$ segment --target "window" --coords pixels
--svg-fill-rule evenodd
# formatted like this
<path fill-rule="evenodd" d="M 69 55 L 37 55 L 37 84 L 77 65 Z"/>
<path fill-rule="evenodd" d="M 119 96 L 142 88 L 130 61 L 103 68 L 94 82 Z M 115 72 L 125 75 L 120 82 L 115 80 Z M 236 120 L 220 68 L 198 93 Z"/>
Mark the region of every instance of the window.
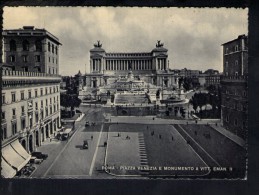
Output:
<path fill-rule="evenodd" d="M 49 87 L 50 95 L 52 93 L 52 89 L 53 88 Z"/>
<path fill-rule="evenodd" d="M 42 51 L 42 45 L 41 40 L 36 40 L 35 43 L 36 51 Z"/>
<path fill-rule="evenodd" d="M 45 111 L 47 117 L 48 115 L 48 108 L 46 106 L 46 113 Z"/>
<path fill-rule="evenodd" d="M 5 104 L 5 94 L 2 94 L 2 104 Z"/>
<path fill-rule="evenodd" d="M 239 47 L 237 44 L 235 47 L 235 51 L 238 51 Z"/>
<path fill-rule="evenodd" d="M 236 66 L 238 66 L 238 60 L 236 60 L 235 63 Z"/>
<path fill-rule="evenodd" d="M 54 45 L 52 43 L 52 53 L 54 53 Z"/>
<path fill-rule="evenodd" d="M 24 100 L 24 91 L 22 91 L 21 94 L 21 100 Z"/>
<path fill-rule="evenodd" d="M 53 64 L 55 62 L 55 58 L 53 56 Z"/>
<path fill-rule="evenodd" d="M 21 122 L 21 129 L 25 129 L 26 125 L 26 123 L 25 119 L 22 119 Z"/>
<path fill-rule="evenodd" d="M 12 109 L 12 115 L 15 116 L 16 116 L 16 109 L 14 109 L 16 108 Z"/>
<path fill-rule="evenodd" d="M 50 61 L 50 56 L 49 58 L 49 63 Z"/>
<path fill-rule="evenodd" d="M 237 126 L 238 124 L 238 120 L 236 118 L 234 121 L 234 125 Z"/>
<path fill-rule="evenodd" d="M 38 92 L 36 88 L 35 91 L 35 97 L 38 97 L 38 93 L 36 92 Z"/>
<path fill-rule="evenodd" d="M 28 91 L 28 98 L 30 99 L 32 95 L 31 96 L 31 91 Z"/>
<path fill-rule="evenodd" d="M 47 87 L 45 89 L 45 94 L 48 94 Z"/>
<path fill-rule="evenodd" d="M 27 55 L 23 55 L 22 58 L 23 62 L 28 62 L 28 56 Z"/>
<path fill-rule="evenodd" d="M 55 50 L 56 56 L 58 53 L 58 47 L 56 45 Z"/>
<path fill-rule="evenodd" d="M 229 122 L 229 115 L 227 115 L 226 118 L 226 122 Z"/>
<path fill-rule="evenodd" d="M 228 69 L 228 62 L 226 60 L 225 64 L 225 68 Z"/>
<path fill-rule="evenodd" d="M 41 100 L 41 108 L 43 108 L 43 100 Z"/>
<path fill-rule="evenodd" d="M 3 134 L 2 133 L 3 137 L 2 135 L 2 140 L 7 139 L 7 127 L 6 126 L 2 126 L 2 130 Z"/>
<path fill-rule="evenodd" d="M 51 74 L 51 70 L 49 66 L 49 74 Z"/>
<path fill-rule="evenodd" d="M 17 124 L 16 123 L 12 123 L 12 135 L 15 135 L 17 132 Z"/>
<path fill-rule="evenodd" d="M 6 112 L 2 111 L 1 116 L 2 116 L 2 120 L 5 120 L 5 113 Z"/>
<path fill-rule="evenodd" d="M 41 96 L 43 96 L 43 89 L 41 87 L 40 92 Z"/>
<path fill-rule="evenodd" d="M 235 76 L 238 76 L 238 72 L 235 72 Z"/>
<path fill-rule="evenodd" d="M 9 44 L 10 44 L 10 51 L 16 51 L 16 41 L 15 40 L 11 40 Z"/>
<path fill-rule="evenodd" d="M 39 118 L 38 113 L 35 113 L 35 118 L 37 124 L 39 120 Z"/>
<path fill-rule="evenodd" d="M 10 57 L 10 62 L 15 62 L 15 57 L 16 56 L 12 55 Z"/>
<path fill-rule="evenodd" d="M 38 102 L 35 102 L 35 110 L 38 110 Z"/>
<path fill-rule="evenodd" d="M 56 64 L 58 64 L 58 60 L 56 58 Z"/>
<path fill-rule="evenodd" d="M 25 110 L 24 106 L 21 106 L 21 108 L 22 116 L 25 112 Z"/>
<path fill-rule="evenodd" d="M 56 98 L 54 96 L 54 104 L 56 102 Z"/>
<path fill-rule="evenodd" d="M 29 51 L 29 42 L 26 40 L 25 39 L 22 43 L 23 47 L 24 52 L 25 51 Z"/>
<path fill-rule="evenodd" d="M 40 114 L 41 119 L 43 119 L 44 118 L 44 114 L 43 109 Z"/>
<path fill-rule="evenodd" d="M 12 102 L 15 102 L 16 101 L 16 97 L 15 93 L 13 93 L 11 94 L 12 98 Z"/>
<path fill-rule="evenodd" d="M 246 91 L 243 91 L 243 96 L 246 97 L 247 95 Z"/>
<path fill-rule="evenodd" d="M 52 106 L 50 106 L 50 114 L 52 114 Z"/>
<path fill-rule="evenodd" d="M 48 106 L 48 100 L 46 98 L 46 106 Z"/>
<path fill-rule="evenodd" d="M 40 62 L 41 60 L 40 55 L 36 55 L 35 58 L 35 62 Z"/>
<path fill-rule="evenodd" d="M 50 42 L 48 42 L 48 50 L 50 53 Z"/>

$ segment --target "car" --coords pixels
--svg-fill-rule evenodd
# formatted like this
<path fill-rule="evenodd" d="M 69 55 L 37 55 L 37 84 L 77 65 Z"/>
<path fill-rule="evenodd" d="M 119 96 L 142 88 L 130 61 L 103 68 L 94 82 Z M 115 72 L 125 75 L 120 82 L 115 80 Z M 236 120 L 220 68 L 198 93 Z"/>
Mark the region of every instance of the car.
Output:
<path fill-rule="evenodd" d="M 85 127 L 90 126 L 90 122 L 88 121 L 86 121 L 85 126 Z"/>
<path fill-rule="evenodd" d="M 39 159 L 43 159 L 43 160 L 47 159 L 48 155 L 49 154 L 44 154 L 41 152 L 33 152 L 30 154 L 34 157 L 38 158 Z"/>
<path fill-rule="evenodd" d="M 31 163 L 39 164 L 42 163 L 43 159 L 39 159 L 33 156 L 32 156 L 30 160 L 30 164 Z"/>
<path fill-rule="evenodd" d="M 84 140 L 82 148 L 84 149 L 88 149 L 88 141 L 86 140 Z"/>

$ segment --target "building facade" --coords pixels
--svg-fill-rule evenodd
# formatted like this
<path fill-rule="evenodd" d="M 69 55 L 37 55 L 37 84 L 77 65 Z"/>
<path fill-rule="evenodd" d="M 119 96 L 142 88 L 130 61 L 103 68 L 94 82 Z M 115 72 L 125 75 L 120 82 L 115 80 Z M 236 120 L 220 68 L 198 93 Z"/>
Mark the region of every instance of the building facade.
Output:
<path fill-rule="evenodd" d="M 49 32 L 44 29 L 38 29 L 31 26 L 25 26 L 21 29 L 3 30 L 4 45 L 3 45 L 5 56 L 5 62 L 10 65 L 11 65 L 13 70 L 29 72 L 38 72 L 50 74 L 59 74 L 59 47 L 61 44 L 58 38 L 53 35 Z"/>
<path fill-rule="evenodd" d="M 61 76 L 57 75 L 59 65 L 58 61 L 51 66 L 48 61 L 44 60 L 48 55 L 55 55 L 58 60 L 58 53 L 54 53 L 49 54 L 48 47 L 46 48 L 49 42 L 48 38 L 41 39 L 42 49 L 40 52 L 36 48 L 41 46 L 36 44 L 39 37 L 45 37 L 41 34 L 39 35 L 36 33 L 42 33 L 51 34 L 44 30 L 38 30 L 31 27 L 24 27 L 24 29 L 10 30 L 3 31 L 4 37 L 4 57 L 7 61 L 1 66 L 2 78 L 2 94 L 1 99 L 2 105 L 1 120 L 2 142 L 2 177 L 7 178 L 12 177 L 26 165 L 30 159 L 30 153 L 36 150 L 46 139 L 51 137 L 57 131 L 60 126 L 60 88 Z M 38 55 L 45 57 L 38 64 L 35 60 Z M 56 46 L 53 44 L 54 52 L 56 47 L 61 43 L 53 40 L 56 44 Z M 24 42 L 28 43 L 28 48 L 25 48 Z M 47 71 L 51 67 L 52 72 Z M 14 56 L 14 60 L 10 61 L 13 57 L 10 56 Z M 25 61 L 22 60 L 27 56 Z M 12 32 L 14 34 L 7 34 Z"/>
<path fill-rule="evenodd" d="M 221 119 L 225 128 L 235 134 L 245 139 L 247 135 L 248 126 L 248 99 L 247 95 L 248 89 L 247 81 L 248 77 L 248 37 L 245 35 L 239 35 L 238 38 L 223 44 L 223 75 L 220 82 L 221 86 L 222 100 L 222 107 L 221 105 L 222 114 Z"/>
<path fill-rule="evenodd" d="M 155 48 L 150 52 L 128 53 L 108 53 L 102 48 L 102 44 L 98 41 L 90 51 L 90 74 L 86 74 L 86 78 L 85 81 L 86 87 L 97 88 L 108 84 L 116 78 L 121 77 L 128 75 L 128 71 L 132 71 L 133 75 L 137 78 L 154 85 L 169 87 L 177 84 L 177 80 L 178 76 L 173 73 L 169 71 L 168 57 L 167 50 L 160 41 L 158 41 Z"/>

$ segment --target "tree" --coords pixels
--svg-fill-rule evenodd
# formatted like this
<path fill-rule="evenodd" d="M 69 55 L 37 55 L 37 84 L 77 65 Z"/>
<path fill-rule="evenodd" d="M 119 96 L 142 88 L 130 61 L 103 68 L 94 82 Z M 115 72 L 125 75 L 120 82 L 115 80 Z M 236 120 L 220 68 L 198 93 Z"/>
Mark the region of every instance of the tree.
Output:
<path fill-rule="evenodd" d="M 60 102 L 61 106 L 65 107 L 65 109 L 66 111 L 68 107 L 72 108 L 70 110 L 70 117 L 72 117 L 72 113 L 75 107 L 79 107 L 81 103 L 81 101 L 76 95 L 66 94 L 61 94 L 60 97 Z"/>

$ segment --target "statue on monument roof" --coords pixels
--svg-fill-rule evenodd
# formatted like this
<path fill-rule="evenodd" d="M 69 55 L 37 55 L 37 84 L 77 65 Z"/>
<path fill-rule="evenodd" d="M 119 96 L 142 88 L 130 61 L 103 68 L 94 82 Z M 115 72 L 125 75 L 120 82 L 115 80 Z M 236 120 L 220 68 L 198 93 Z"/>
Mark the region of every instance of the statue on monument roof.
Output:
<path fill-rule="evenodd" d="M 101 45 L 100 40 L 97 40 L 97 43 L 94 44 L 94 48 L 95 47 L 101 48 L 102 47 L 102 43 Z"/>
<path fill-rule="evenodd" d="M 158 48 L 159 47 L 163 47 L 163 45 L 165 44 L 161 43 L 161 40 L 157 40 L 156 48 L 157 47 Z"/>

